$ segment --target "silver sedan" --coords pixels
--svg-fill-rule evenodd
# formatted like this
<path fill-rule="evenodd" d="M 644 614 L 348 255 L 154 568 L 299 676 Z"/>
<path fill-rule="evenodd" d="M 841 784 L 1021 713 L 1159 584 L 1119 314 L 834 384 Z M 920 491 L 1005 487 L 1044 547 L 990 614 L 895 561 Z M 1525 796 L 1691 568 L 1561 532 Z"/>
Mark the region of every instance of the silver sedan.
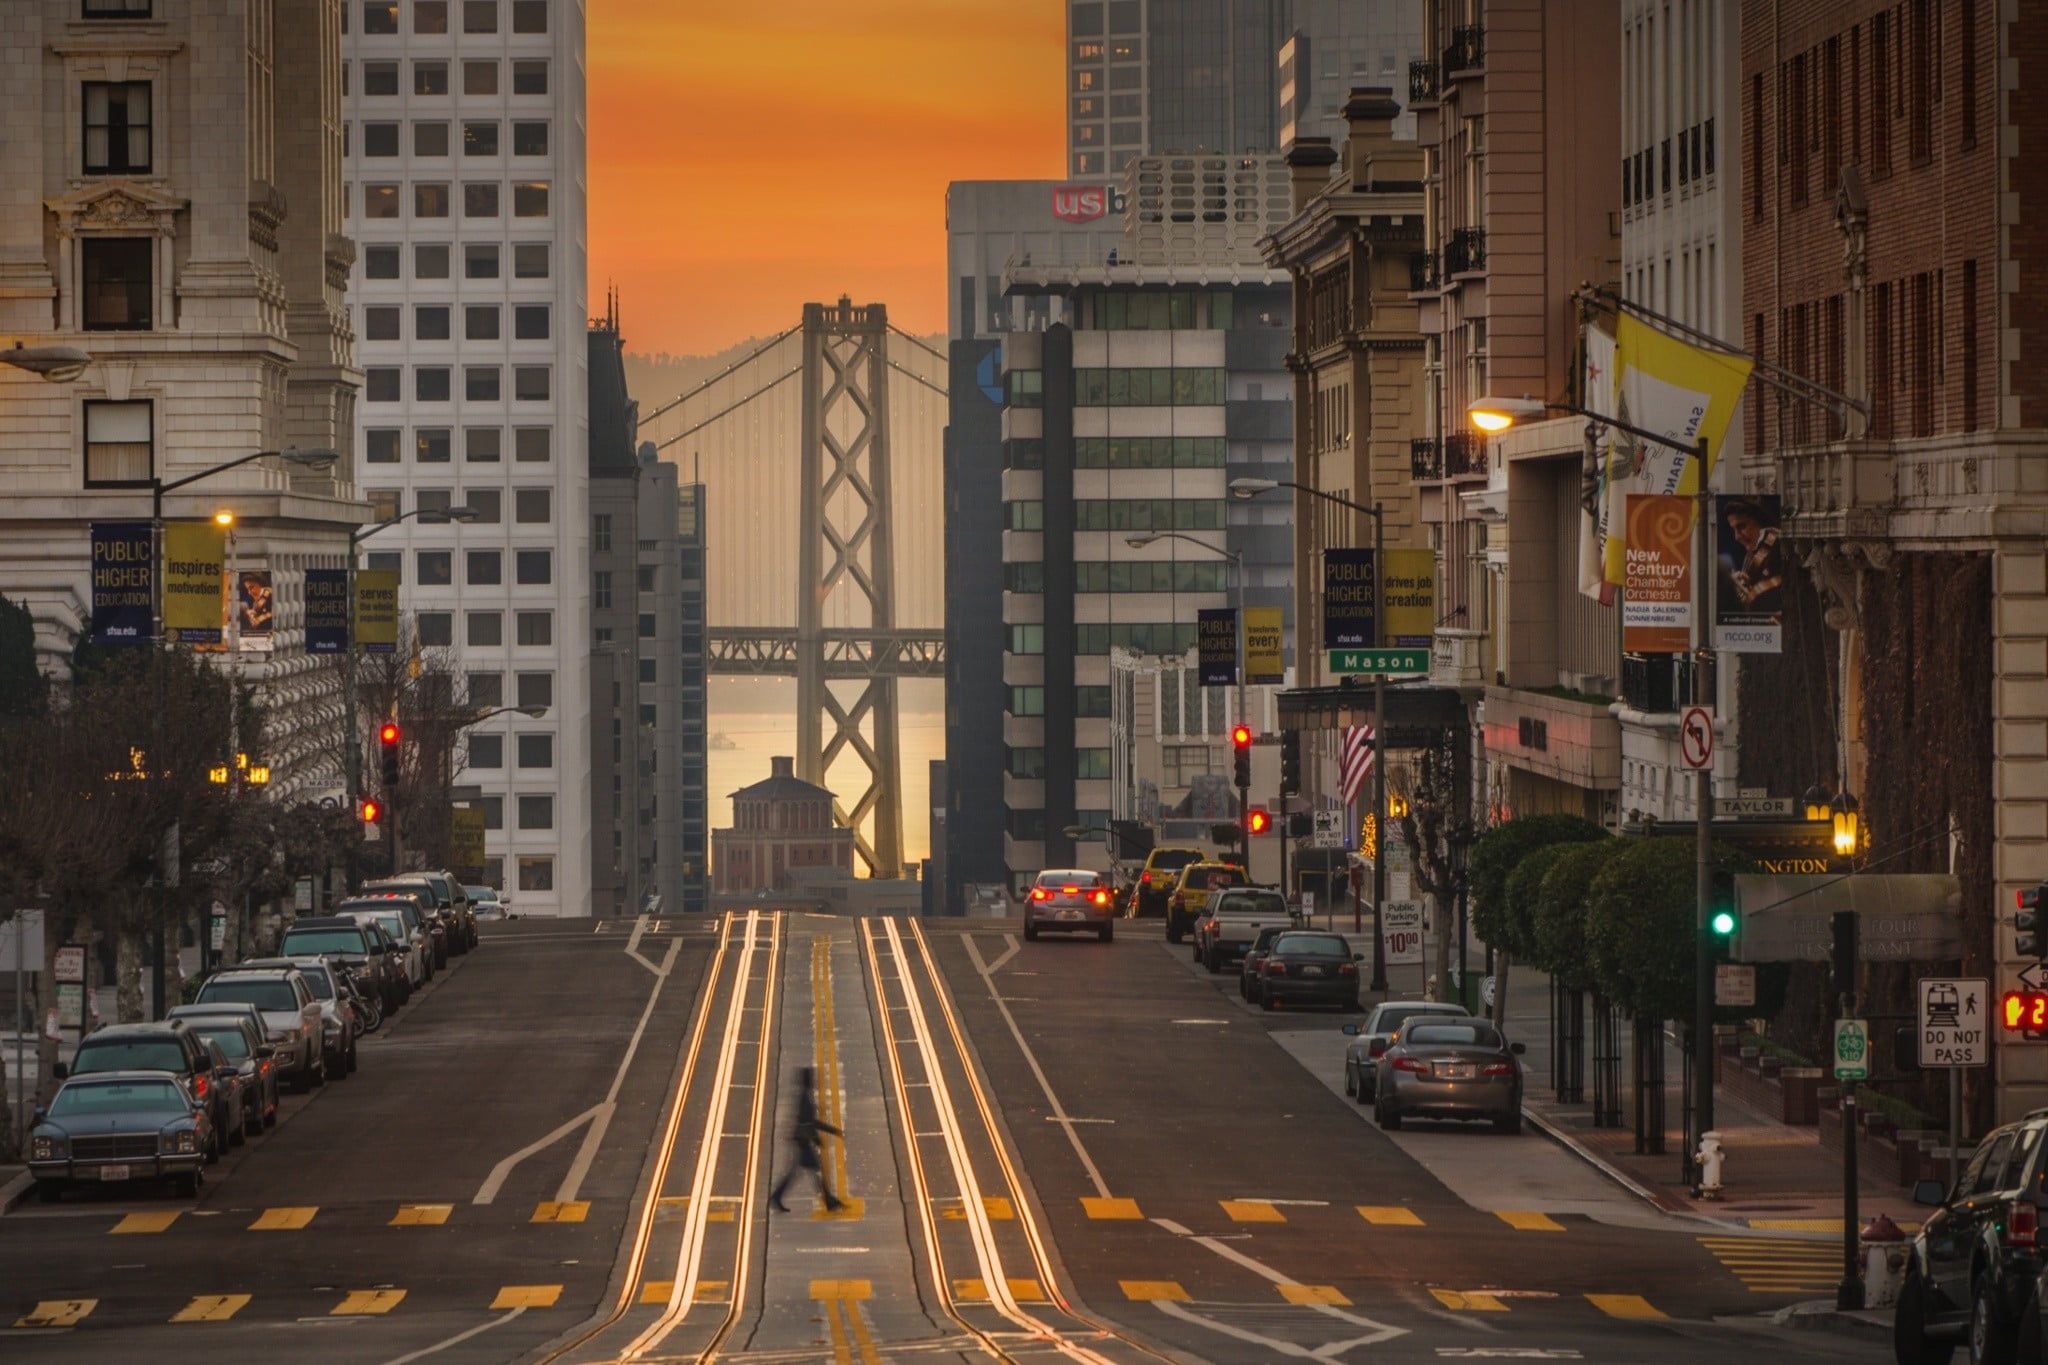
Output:
<path fill-rule="evenodd" d="M 1515 1134 L 1521 1130 L 1523 1085 L 1520 1057 L 1525 1050 L 1521 1043 L 1508 1044 L 1489 1021 L 1470 1020 L 1411 1022 L 1380 1060 L 1375 1097 L 1375 1117 L 1381 1129 L 1397 1131 L 1406 1117 L 1492 1121 L 1498 1131 Z"/>

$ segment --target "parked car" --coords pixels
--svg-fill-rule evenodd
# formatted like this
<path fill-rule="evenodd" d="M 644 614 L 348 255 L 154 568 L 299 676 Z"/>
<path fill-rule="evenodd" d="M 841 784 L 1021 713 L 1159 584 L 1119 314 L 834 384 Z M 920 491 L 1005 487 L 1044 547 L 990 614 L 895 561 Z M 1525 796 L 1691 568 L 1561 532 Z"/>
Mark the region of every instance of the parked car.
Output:
<path fill-rule="evenodd" d="M 2044 1270 L 2041 1207 L 2048 1199 L 2044 1186 L 2044 1130 L 2048 1130 L 2048 1110 L 2037 1110 L 2018 1121 L 1995 1130 L 1981 1142 L 1951 1191 L 1943 1191 L 1939 1181 L 1923 1180 L 1914 1189 L 1914 1201 L 1935 1209 L 1910 1244 L 1907 1270 L 1894 1313 L 1894 1342 L 1897 1359 L 1910 1365 L 1947 1360 L 1958 1342 L 1965 1344 L 1974 1362 L 2013 1362 L 2023 1317 Z"/>
<path fill-rule="evenodd" d="M 424 985 L 430 974 L 431 948 L 427 932 L 420 924 L 415 901 L 409 896 L 350 897 L 336 908 L 337 915 L 362 922 L 368 920 L 378 925 L 387 939 L 401 949 L 401 970 L 410 989 Z"/>
<path fill-rule="evenodd" d="M 212 1084 L 218 1096 L 219 1134 L 218 1151 L 245 1144 L 248 1106 L 254 1102 L 244 1083 L 242 1073 L 219 1045 L 202 1034 L 200 1038 L 212 1064 Z"/>
<path fill-rule="evenodd" d="M 1404 1024 L 1415 1019 L 1471 1018 L 1465 1006 L 1459 1003 L 1404 1000 L 1383 1002 L 1374 1008 L 1364 1025 L 1344 1025 L 1344 1032 L 1352 1038 L 1345 1051 L 1345 1093 L 1363 1105 L 1373 1101 L 1379 1058 L 1392 1046 Z"/>
<path fill-rule="evenodd" d="M 210 1106 L 175 1075 L 153 1070 L 99 1072 L 65 1080 L 47 1109 L 37 1108 L 30 1138 L 29 1165 L 42 1199 L 53 1202 L 68 1184 L 75 1182 L 111 1183 L 170 1177 L 185 1195 L 198 1193 L 208 1152 L 218 1147 Z"/>
<path fill-rule="evenodd" d="M 1274 942 L 1281 934 L 1292 931 L 1288 926 L 1275 925 L 1262 928 L 1247 950 L 1240 969 L 1240 994 L 1246 1000 L 1255 1004 L 1259 1003 L 1263 980 L 1264 965 Z"/>
<path fill-rule="evenodd" d="M 1491 1121 L 1499 1132 L 1518 1133 L 1522 1126 L 1522 1043 L 1508 1043 L 1489 1021 L 1469 1019 L 1440 1021 L 1411 1021 L 1383 1056 L 1375 1089 L 1375 1119 L 1384 1130 L 1397 1131 L 1408 1117 Z"/>
<path fill-rule="evenodd" d="M 1256 939 L 1261 928 L 1277 925 L 1284 928 L 1300 927 L 1300 918 L 1277 889 L 1245 886 L 1213 894 L 1194 928 L 1194 957 L 1212 974 L 1220 974 L 1227 965 L 1234 965 Z"/>
<path fill-rule="evenodd" d="M 293 958 L 316 955 L 332 958 L 376 994 L 386 1009 L 396 1009 L 400 1001 L 396 982 L 397 968 L 389 961 L 379 934 L 351 918 L 337 915 L 297 919 L 287 930 L 279 946 L 279 956 Z"/>
<path fill-rule="evenodd" d="M 470 901 L 473 916 L 478 922 L 489 921 L 501 921 L 508 918 L 509 900 L 501 895 L 495 888 L 478 885 L 466 885 L 464 889 Z"/>
<path fill-rule="evenodd" d="M 456 955 L 465 954 L 475 941 L 475 922 L 466 890 L 457 878 L 444 871 L 421 871 L 365 882 L 358 894 L 371 895 L 389 891 L 424 891 L 423 914 L 440 921 L 446 930 L 448 952 Z"/>
<path fill-rule="evenodd" d="M 2037 1275 L 2030 1300 L 2024 1312 L 2018 1333 L 2016 1359 L 2021 1362 L 2048 1361 L 2048 1261 L 2045 1261 Z"/>
<path fill-rule="evenodd" d="M 1169 943 L 1179 944 L 1202 913 L 1211 894 L 1223 889 L 1250 885 L 1250 879 L 1244 868 L 1232 863 L 1217 861 L 1192 862 L 1184 867 L 1167 900 L 1167 919 L 1166 938 Z"/>
<path fill-rule="evenodd" d="M 110 1025 L 84 1037 L 69 1064 L 58 1062 L 52 1072 L 57 1079 L 108 1072 L 161 1071 L 175 1075 L 197 1100 L 210 1108 L 209 1139 L 217 1142 L 227 1131 L 230 1103 L 213 1074 L 215 1065 L 203 1039 L 183 1021 Z M 223 1149 L 217 1145 L 206 1152 L 208 1161 L 217 1160 Z"/>
<path fill-rule="evenodd" d="M 1191 864 L 1203 861 L 1208 857 L 1200 848 L 1161 846 L 1152 849 L 1136 879 L 1129 903 L 1128 917 L 1137 918 L 1161 917 L 1166 914 L 1168 900 L 1184 868 Z"/>
<path fill-rule="evenodd" d="M 1041 932 L 1094 932 L 1102 942 L 1112 941 L 1114 930 L 1115 900 L 1109 875 L 1078 869 L 1054 869 L 1039 872 L 1024 904 L 1023 935 L 1026 940 L 1036 940 Z"/>
<path fill-rule="evenodd" d="M 279 1111 L 279 1084 L 273 1049 L 265 1042 L 260 1017 L 224 1013 L 204 1014 L 204 1007 L 196 1007 L 197 1012 L 187 1016 L 191 1029 L 217 1047 L 240 1074 L 243 1087 L 244 1124 L 246 1133 L 253 1136 L 276 1124 Z"/>
<path fill-rule="evenodd" d="M 324 1015 L 309 985 L 295 968 L 235 968 L 213 975 L 202 984 L 195 1004 L 219 1001 L 253 1004 L 260 1010 L 277 1065 L 301 1090 L 319 1087 L 327 1080 Z"/>
<path fill-rule="evenodd" d="M 295 968 L 311 989 L 320 1006 L 324 1022 L 324 1056 L 327 1073 L 330 1077 L 345 1078 L 357 1069 L 357 1043 L 362 1031 L 361 1023 L 339 993 L 334 978 L 336 970 L 325 958 L 317 957 L 283 957 L 253 960 L 240 965 L 251 968 Z"/>
<path fill-rule="evenodd" d="M 1283 933 L 1274 940 L 1263 964 L 1259 1003 L 1267 1012 L 1292 1004 L 1322 1004 L 1350 1010 L 1359 1009 L 1358 966 L 1363 957 L 1353 952 L 1345 936 L 1331 932 L 1296 930 Z"/>

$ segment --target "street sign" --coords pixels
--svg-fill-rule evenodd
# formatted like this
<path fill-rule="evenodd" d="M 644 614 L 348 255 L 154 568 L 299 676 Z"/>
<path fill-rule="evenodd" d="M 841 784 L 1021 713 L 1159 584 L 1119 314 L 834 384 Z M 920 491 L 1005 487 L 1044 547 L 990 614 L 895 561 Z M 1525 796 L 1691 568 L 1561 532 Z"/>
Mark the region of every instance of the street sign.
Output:
<path fill-rule="evenodd" d="M 1920 1066 L 1930 1068 L 1982 1067 L 1988 1063 L 1989 991 L 1986 979 L 1922 978 L 1918 983 L 1918 1049 Z"/>
<path fill-rule="evenodd" d="M 2048 967 L 2038 961 L 2026 963 L 2019 972 L 2020 983 L 2026 989 L 2034 991 L 2048 991 Z"/>
<path fill-rule="evenodd" d="M 60 946 L 56 951 L 54 961 L 54 980 L 60 983 L 82 983 L 85 978 L 85 949 L 81 946 Z"/>
<path fill-rule="evenodd" d="M 1337 849 L 1344 847 L 1344 825 L 1343 812 L 1335 810 L 1319 810 L 1314 813 L 1313 847 L 1319 849 Z"/>
<path fill-rule="evenodd" d="M 1790 797 L 1764 797 L 1745 795 L 1737 798 L 1717 798 L 1714 804 L 1714 812 L 1717 817 L 1785 817 L 1796 814 L 1796 803 Z"/>
<path fill-rule="evenodd" d="M 1698 770 L 1710 768 L 1713 762 L 1714 742 L 1713 714 L 1710 708 L 1702 706 L 1688 706 L 1681 713 L 1679 735 L 1682 758 L 1687 769 Z"/>
<path fill-rule="evenodd" d="M 1835 1023 L 1833 1073 L 1837 1080 L 1860 1081 L 1868 1078 L 1869 1046 L 1867 1021 L 1858 1019 L 1841 1019 Z"/>
<path fill-rule="evenodd" d="M 1430 671 L 1431 650 L 1427 647 L 1397 647 L 1393 648 L 1350 648 L 1327 650 L 1326 671 L 1333 676 L 1368 675 L 1424 675 Z"/>
<path fill-rule="evenodd" d="M 58 1028 L 82 1028 L 84 1016 L 84 986 L 80 983 L 59 983 L 56 988 Z"/>
<path fill-rule="evenodd" d="M 1421 964 L 1423 960 L 1423 920 L 1421 904 L 1410 901 L 1389 901 L 1382 904 L 1382 923 L 1385 946 L 1385 960 L 1390 965 Z"/>
<path fill-rule="evenodd" d="M 1753 1007 L 1756 1002 L 1756 975 L 1754 965 L 1719 962 L 1716 966 L 1715 987 L 1715 1004 L 1719 1006 L 1740 1007 Z"/>

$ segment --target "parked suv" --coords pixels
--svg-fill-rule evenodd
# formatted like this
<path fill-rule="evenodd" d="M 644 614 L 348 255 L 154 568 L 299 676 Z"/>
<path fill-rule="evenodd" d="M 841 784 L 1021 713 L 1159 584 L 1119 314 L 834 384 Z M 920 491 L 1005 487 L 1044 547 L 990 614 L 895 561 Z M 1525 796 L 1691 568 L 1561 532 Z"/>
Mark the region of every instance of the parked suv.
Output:
<path fill-rule="evenodd" d="M 376 993 L 385 1010 L 395 1010 L 400 1002 L 395 967 L 388 963 L 383 943 L 375 931 L 348 917 L 304 917 L 294 922 L 286 932 L 278 950 L 283 957 L 322 955 L 340 964 L 368 990 Z"/>
<path fill-rule="evenodd" d="M 466 890 L 458 880 L 446 872 L 430 871 L 408 873 L 365 883 L 357 894 L 372 895 L 394 892 L 425 893 L 422 899 L 423 914 L 439 919 L 446 929 L 448 953 L 456 955 L 466 953 L 476 942 L 475 920 Z"/>
<path fill-rule="evenodd" d="M 203 1005 L 219 1001 L 254 1004 L 261 1013 L 280 1073 L 292 1076 L 298 1088 L 305 1090 L 324 1084 L 328 1074 L 325 1059 L 326 1020 L 310 986 L 296 969 L 254 969 L 238 967 L 215 974 L 203 983 L 194 1003 Z"/>
<path fill-rule="evenodd" d="M 321 957 L 278 957 L 247 962 L 241 965 L 253 968 L 294 968 L 305 980 L 321 1009 L 325 1036 L 324 1065 L 330 1078 L 345 1078 L 357 1069 L 357 1040 L 361 1032 L 360 1024 L 334 980 L 334 967 Z"/>
<path fill-rule="evenodd" d="M 1896 1359 L 1909 1365 L 1947 1360 L 1959 1340 L 1968 1347 L 1971 1360 L 1986 1365 L 2013 1361 L 2018 1330 L 2044 1262 L 2040 1239 L 2041 1209 L 2048 1199 L 2044 1178 L 2044 1135 L 2048 1131 L 2048 1108 L 1992 1132 L 1980 1144 L 1952 1190 L 1944 1193 L 1938 1181 L 1922 1180 L 1914 1189 L 1915 1202 L 1936 1208 L 1910 1245 L 1910 1258 L 1895 1312 L 1894 1331 Z"/>
<path fill-rule="evenodd" d="M 1241 866 L 1219 861 L 1197 861 L 1184 866 L 1167 900 L 1166 940 L 1178 945 L 1199 919 L 1212 892 L 1250 885 L 1250 878 Z"/>
<path fill-rule="evenodd" d="M 206 1107 L 212 1120 L 207 1133 L 207 1161 L 215 1161 L 222 1153 L 231 1118 L 232 1099 L 221 1088 L 214 1061 L 203 1038 L 183 1021 L 110 1025 L 84 1037 L 69 1064 L 57 1063 L 52 1072 L 56 1079 L 110 1072 L 161 1071 L 176 1075 L 196 1101 Z"/>

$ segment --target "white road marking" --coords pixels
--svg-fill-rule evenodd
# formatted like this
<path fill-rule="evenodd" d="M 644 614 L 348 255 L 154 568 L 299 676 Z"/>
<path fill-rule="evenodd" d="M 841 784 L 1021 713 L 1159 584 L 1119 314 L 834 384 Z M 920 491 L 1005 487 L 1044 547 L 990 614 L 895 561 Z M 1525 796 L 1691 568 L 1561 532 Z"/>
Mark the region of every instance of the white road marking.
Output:
<path fill-rule="evenodd" d="M 523 1306 L 514 1308 L 442 1341 L 391 1360 L 385 1365 L 408 1365 L 412 1362 L 437 1353 L 519 1317 L 526 1311 Z"/>
<path fill-rule="evenodd" d="M 1214 1238 L 1195 1235 L 1186 1227 L 1167 1219 L 1153 1218 L 1152 1222 L 1163 1229 L 1201 1245 L 1276 1285 L 1295 1285 L 1301 1282 Z M 1391 1326 L 1332 1305 L 1307 1305 L 1310 1310 L 1366 1330 L 1366 1334 L 1342 1344 L 1345 1351 L 1357 1346 L 1375 1344 L 1407 1334 L 1407 1329 Z"/>

